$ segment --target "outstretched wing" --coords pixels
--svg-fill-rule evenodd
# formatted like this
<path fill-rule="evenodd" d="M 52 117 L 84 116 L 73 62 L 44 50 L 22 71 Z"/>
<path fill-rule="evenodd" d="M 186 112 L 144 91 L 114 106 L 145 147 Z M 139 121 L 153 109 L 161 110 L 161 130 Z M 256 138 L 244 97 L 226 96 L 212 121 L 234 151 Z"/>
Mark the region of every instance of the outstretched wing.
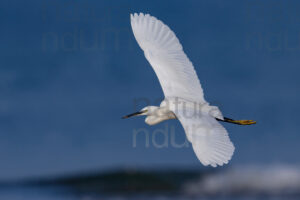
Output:
<path fill-rule="evenodd" d="M 206 166 L 209 165 L 215 167 L 218 165 L 222 166 L 223 164 L 227 164 L 231 158 L 234 152 L 234 146 L 231 141 L 226 130 L 216 119 L 212 117 L 207 114 L 199 113 L 190 108 L 183 109 L 173 110 L 177 117 L 180 121 L 186 133 L 188 139 L 192 144 L 195 153 L 202 164 Z"/>
<path fill-rule="evenodd" d="M 166 25 L 163 22 L 148 14 L 144 15 L 143 13 L 137 14 L 131 15 L 131 24 L 134 35 L 140 47 L 143 49 L 145 56 L 153 68 L 159 80 L 166 98 L 175 97 L 181 97 L 191 101 L 200 103 L 205 102 L 202 89 L 198 78 L 192 64 L 184 52 L 180 43 L 173 31 Z"/>

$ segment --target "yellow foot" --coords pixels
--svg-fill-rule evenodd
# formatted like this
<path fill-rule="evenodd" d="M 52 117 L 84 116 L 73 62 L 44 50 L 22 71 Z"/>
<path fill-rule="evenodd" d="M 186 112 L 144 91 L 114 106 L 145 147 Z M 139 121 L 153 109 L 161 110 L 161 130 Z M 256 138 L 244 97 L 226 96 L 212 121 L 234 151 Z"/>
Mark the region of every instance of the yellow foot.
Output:
<path fill-rule="evenodd" d="M 256 121 L 250 120 L 233 120 L 229 121 L 229 122 L 241 125 L 247 125 L 256 124 Z"/>

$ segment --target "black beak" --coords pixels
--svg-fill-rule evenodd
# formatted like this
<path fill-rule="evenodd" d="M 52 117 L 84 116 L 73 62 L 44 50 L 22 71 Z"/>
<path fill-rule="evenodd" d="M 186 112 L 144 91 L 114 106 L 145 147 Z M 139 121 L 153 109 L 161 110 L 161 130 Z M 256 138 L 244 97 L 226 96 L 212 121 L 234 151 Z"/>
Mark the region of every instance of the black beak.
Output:
<path fill-rule="evenodd" d="M 146 112 L 146 110 L 144 111 L 140 111 L 127 115 L 122 117 L 122 119 L 126 119 L 130 117 L 136 116 L 144 113 L 145 112 Z"/>

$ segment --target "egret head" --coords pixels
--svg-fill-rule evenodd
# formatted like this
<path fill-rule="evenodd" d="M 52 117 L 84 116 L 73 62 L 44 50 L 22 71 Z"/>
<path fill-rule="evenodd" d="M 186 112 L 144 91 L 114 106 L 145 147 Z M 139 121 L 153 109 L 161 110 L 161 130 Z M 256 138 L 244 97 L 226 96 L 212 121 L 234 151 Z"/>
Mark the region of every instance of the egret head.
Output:
<path fill-rule="evenodd" d="M 122 117 L 122 119 L 124 119 L 135 116 L 149 115 L 155 111 L 153 110 L 155 110 L 159 107 L 155 106 L 147 106 L 145 107 L 139 111 L 128 115 Z"/>

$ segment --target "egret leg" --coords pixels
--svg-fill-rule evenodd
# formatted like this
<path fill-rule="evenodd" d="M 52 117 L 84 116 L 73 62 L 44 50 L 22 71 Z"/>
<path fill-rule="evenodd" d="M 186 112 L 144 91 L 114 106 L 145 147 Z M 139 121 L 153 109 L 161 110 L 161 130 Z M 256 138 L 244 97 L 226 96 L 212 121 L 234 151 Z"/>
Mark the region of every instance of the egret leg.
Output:
<path fill-rule="evenodd" d="M 256 121 L 250 120 L 235 120 L 228 118 L 224 117 L 224 120 L 219 119 L 215 118 L 219 121 L 221 121 L 235 124 L 242 125 L 249 125 L 256 124 Z"/>

